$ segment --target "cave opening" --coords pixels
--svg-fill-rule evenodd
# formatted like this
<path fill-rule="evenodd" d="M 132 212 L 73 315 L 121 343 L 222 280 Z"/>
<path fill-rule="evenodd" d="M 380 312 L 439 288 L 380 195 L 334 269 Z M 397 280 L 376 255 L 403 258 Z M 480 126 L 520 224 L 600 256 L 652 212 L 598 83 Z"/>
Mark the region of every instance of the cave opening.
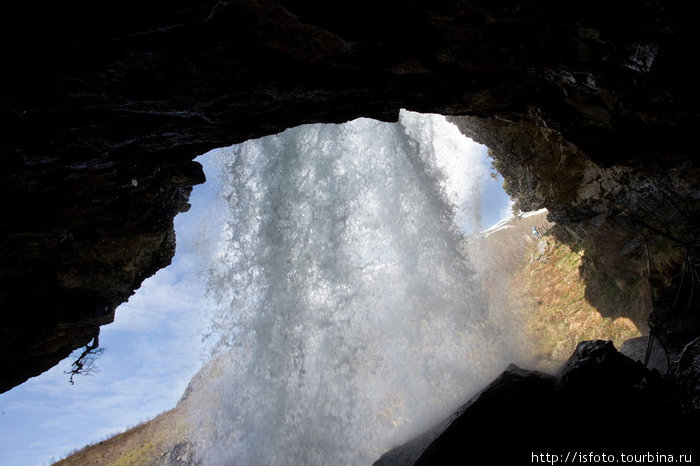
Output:
<path fill-rule="evenodd" d="M 370 406 L 384 443 L 373 441 L 374 450 L 354 451 L 354 462 L 371 461 L 394 443 L 422 430 L 475 391 L 516 357 L 514 348 L 502 349 L 505 338 L 487 343 L 478 327 L 486 322 L 466 319 L 464 312 L 484 313 L 483 306 L 464 307 L 463 301 L 483 302 L 482 292 L 464 285 L 474 273 L 462 251 L 465 239 L 510 216 L 511 201 L 501 188 L 502 178 L 491 170 L 486 147 L 472 142 L 444 117 L 403 111 L 397 124 L 361 119 L 343 124 L 309 125 L 200 156 L 209 180 L 191 193 L 192 210 L 176 217 L 177 251 L 172 264 L 144 282 L 135 295 L 117 310 L 114 323 L 103 327 L 100 339 L 105 351 L 96 362 L 96 369 L 70 387 L 64 381 L 71 357 L 46 373 L 3 395 L 14 407 L 16 448 L 39 437 L 46 439 L 46 449 L 31 452 L 48 460 L 84 445 L 144 421 L 174 406 L 209 353 L 234 355 L 238 370 L 254 370 L 248 355 L 257 346 L 256 367 L 292 377 L 315 370 L 314 378 L 335 379 L 336 388 L 323 395 L 327 382 L 314 381 L 317 397 L 326 398 L 325 420 L 308 417 L 316 410 L 300 388 L 309 381 L 295 381 L 301 403 L 278 408 L 297 419 L 287 425 L 298 430 L 300 423 L 318 426 L 315 434 L 306 431 L 306 441 L 312 443 L 336 428 L 333 440 L 327 439 L 327 450 L 299 460 L 347 459 L 350 450 L 358 450 L 361 434 L 376 437 L 376 431 L 359 427 Z M 252 395 L 253 388 L 238 387 L 249 397 L 279 398 L 290 389 L 280 385 L 273 394 L 259 369 L 249 375 L 260 395 Z M 232 381 L 221 379 L 210 384 L 230 385 L 211 398 L 230 396 Z M 261 223 L 268 222 L 264 246 L 254 243 Z M 32 399 L 46 408 L 29 413 L 19 407 Z M 242 249 L 252 251 L 257 258 L 249 263 L 234 254 Z M 232 299 L 235 289 L 248 291 L 247 297 Z M 339 442 L 344 437 L 357 441 L 355 448 Z M 257 341 L 242 345 L 243 340 L 270 338 L 264 345 Z M 28 426 L 46 424 L 43 435 Z M 199 403 L 194 410 L 209 415 L 215 417 Z M 479 333 L 481 344 L 465 344 Z M 260 426 L 261 421 L 249 416 L 245 422 Z M 300 314 L 289 303 L 309 308 Z M 274 362 L 281 354 L 288 359 L 285 364 Z M 414 389 L 400 392 L 410 379 Z M 433 405 L 416 409 L 429 397 Z M 73 427 L 56 432 L 55 426 L 69 425 Z M 398 439 L 388 433 L 403 429 Z M 252 283 L 266 278 L 265 286 Z M 290 443 L 293 436 L 276 440 Z M 287 290 L 272 290 L 283 283 Z M 463 365 L 471 357 L 473 368 Z M 338 416 L 348 418 L 332 424 Z"/>
<path fill-rule="evenodd" d="M 559 311 L 570 304 L 592 303 L 598 331 L 616 317 L 631 318 L 638 331 L 652 323 L 666 350 L 661 369 L 678 391 L 659 403 L 656 414 L 679 407 L 697 413 L 699 328 L 698 179 L 695 132 L 700 120 L 691 56 L 697 33 L 689 8 L 652 1 L 636 5 L 583 4 L 563 7 L 555 2 L 456 2 L 395 5 L 362 22 L 364 2 L 355 13 L 335 8 L 310 9 L 294 1 L 176 2 L 164 9 L 118 4 L 85 9 L 82 3 L 48 10 L 21 7 L 8 10 L 8 55 L 4 104 L 3 224 L 3 379 L 2 392 L 47 369 L 80 345 L 97 345 L 96 329 L 113 319 L 115 310 L 145 279 L 170 262 L 174 249 L 172 219 L 185 208 L 192 187 L 203 180 L 193 154 L 311 122 L 340 122 L 363 115 L 391 121 L 401 106 L 473 119 L 485 144 L 503 155 L 501 168 L 521 205 L 546 205 L 559 226 L 555 240 L 531 251 L 522 270 L 523 288 L 548 290 L 535 304 L 546 313 L 537 329 L 545 339 L 582 323 Z M 180 396 L 189 376 L 171 383 L 162 377 L 183 362 L 192 375 L 199 368 L 200 327 L 210 324 L 187 316 L 200 315 L 203 304 L 178 291 L 210 276 L 199 268 L 197 255 L 178 255 L 173 262 L 186 264 L 187 278 L 165 270 L 146 283 L 98 339 L 107 350 L 97 362 L 100 373 L 76 380 L 75 396 L 66 395 L 69 365 L 2 395 L 1 451 L 15 464 L 46 462 L 49 442 L 65 450 L 84 442 L 68 440 L 90 418 L 89 438 L 98 438 L 133 422 L 124 405 L 139 405 L 144 420 Z M 598 380 L 619 381 L 618 387 L 605 387 L 596 401 L 617 400 L 636 410 L 637 396 L 656 390 L 651 369 L 634 377 L 606 371 Z M 145 330 L 120 355 L 108 332 L 121 327 L 123 331 Z M 647 431 L 650 418 L 666 431 L 676 420 L 645 412 L 637 429 Z M 300 298 L 319 303 L 333 288 L 322 283 Z M 585 294 L 566 289 L 575 271 L 584 271 Z M 570 348 L 553 338 L 546 352 L 569 355 Z M 259 255 L 282 267 L 289 251 Z M 266 333 L 271 353 L 280 347 L 275 331 Z M 581 377 L 584 395 L 596 380 L 590 373 Z M 513 229 L 496 227 L 488 237 L 495 241 Z M 541 283 L 553 269 L 573 273 Z M 182 314 L 164 312 L 165 302 L 174 303 Z M 89 401 L 96 393 L 109 393 L 102 404 Z M 568 405 L 587 418 L 597 418 L 578 405 Z M 641 358 L 654 340 L 640 340 Z M 610 410 L 587 404 L 607 420 Z M 281 211 L 278 224 L 296 228 Z M 194 336 L 184 341 L 167 334 L 171 331 Z M 632 433 L 632 422 L 610 435 Z M 264 294 L 273 302 L 278 290 L 269 286 Z M 275 328 L 270 318 L 254 331 Z M 34 412 L 53 413 L 51 419 L 31 417 Z M 603 337 L 581 332 L 568 339 Z M 117 374 L 115 383 L 105 383 L 105 374 Z M 58 405 L 47 400 L 46 393 L 57 394 Z M 189 447 L 178 443 L 176 458 Z M 95 14 L 93 21 L 83 21 L 83 13 Z M 656 438 L 639 446 L 660 445 Z M 306 208 L 312 217 L 323 209 Z M 70 411 L 70 423 L 58 417 Z"/>
<path fill-rule="evenodd" d="M 508 289 L 512 268 L 523 261 L 523 249 L 542 248 L 542 236 L 552 225 L 543 211 L 512 217 L 513 203 L 503 189 L 503 179 L 494 169 L 487 148 L 470 140 L 444 116 L 401 111 L 398 123 L 388 123 L 362 118 L 343 124 L 306 125 L 199 156 L 208 180 L 193 190 L 190 210 L 176 217 L 177 250 L 172 264 L 144 282 L 140 290 L 116 312 L 115 323 L 105 326 L 100 339 L 106 350 L 97 362 L 98 371 L 68 387 L 65 373 L 71 359 L 4 396 L 14 405 L 10 415 L 17 418 L 11 440 L 21 448 L 39 435 L 48 439 L 44 449 L 31 452 L 47 459 L 150 419 L 180 403 L 173 422 L 193 445 L 208 445 L 197 453 L 209 464 L 224 464 L 234 460 L 249 464 L 284 462 L 278 452 L 296 464 L 371 463 L 391 447 L 412 438 L 446 416 L 513 362 L 528 368 L 539 362 L 530 342 L 532 332 Z M 566 251 L 561 258 L 550 240 L 544 241 L 545 252 L 529 256 L 531 275 L 550 258 L 575 271 L 577 251 Z M 558 341 L 559 360 L 567 358 L 579 334 L 567 346 Z M 28 416 L 23 402 L 46 407 Z M 595 337 L 608 337 L 618 330 L 595 324 L 603 331 Z M 579 322 L 566 323 L 563 334 Z M 553 299 L 565 293 L 555 289 Z"/>

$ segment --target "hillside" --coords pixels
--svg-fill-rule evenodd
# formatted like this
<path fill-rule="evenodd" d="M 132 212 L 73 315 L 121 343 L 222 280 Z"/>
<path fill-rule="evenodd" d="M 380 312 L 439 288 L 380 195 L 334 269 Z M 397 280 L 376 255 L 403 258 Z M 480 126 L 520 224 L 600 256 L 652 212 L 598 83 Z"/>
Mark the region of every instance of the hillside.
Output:
<path fill-rule="evenodd" d="M 194 451 L 187 440 L 189 427 L 185 414 L 187 410 L 180 402 L 175 408 L 159 415 L 153 419 L 96 444 L 90 445 L 60 461 L 54 464 L 65 466 L 79 466 L 89 465 L 112 466 L 143 465 L 180 465 L 193 464 Z"/>
<path fill-rule="evenodd" d="M 528 352 L 533 368 L 549 372 L 555 371 L 571 354 L 579 341 L 593 339 L 612 340 L 617 348 L 621 348 L 624 341 L 637 337 L 647 330 L 639 323 L 645 320 L 629 318 L 645 306 L 639 289 L 614 285 L 599 291 L 592 304 L 582 276 L 595 272 L 596 266 L 590 259 L 584 264 L 584 246 L 572 247 L 557 238 L 557 227 L 546 219 L 547 211 L 539 211 L 502 222 L 466 241 L 464 245 L 493 308 L 510 319 L 517 319 L 525 331 L 522 336 L 522 347 Z M 188 403 L 206 393 L 206 373 L 217 370 L 218 362 L 214 361 L 194 378 L 178 406 L 148 422 L 97 444 L 89 446 L 56 464 L 63 465 L 116 465 L 139 464 L 174 465 L 194 464 L 194 449 L 188 438 Z M 601 309 L 617 308 L 617 315 L 610 315 Z M 537 228 L 541 238 L 535 237 L 532 227 Z"/>
<path fill-rule="evenodd" d="M 592 291 L 586 284 L 585 277 L 598 273 L 600 258 L 584 260 L 585 245 L 580 242 L 572 246 L 561 240 L 562 235 L 572 235 L 563 229 L 548 221 L 546 209 L 501 222 L 482 233 L 479 237 L 469 242 L 467 248 L 493 304 L 509 310 L 505 314 L 521 320 L 521 324 L 526 331 L 523 337 L 532 354 L 532 365 L 547 372 L 555 371 L 572 353 L 579 341 L 595 339 L 611 340 L 619 350 L 624 342 L 648 332 L 645 322 L 649 307 L 645 283 L 636 277 L 634 286 L 601 277 L 607 284 Z M 540 239 L 532 231 L 533 226 L 539 231 Z"/>

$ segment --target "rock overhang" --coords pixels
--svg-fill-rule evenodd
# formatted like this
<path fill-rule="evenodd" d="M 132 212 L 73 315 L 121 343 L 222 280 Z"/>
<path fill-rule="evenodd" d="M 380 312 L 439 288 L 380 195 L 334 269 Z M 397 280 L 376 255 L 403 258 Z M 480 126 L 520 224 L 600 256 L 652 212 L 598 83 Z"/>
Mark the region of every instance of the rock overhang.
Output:
<path fill-rule="evenodd" d="M 297 1 L 246 0 L 233 2 L 181 1 L 148 6 L 129 2 L 77 3 L 36 9 L 15 3 L 6 14 L 2 45 L 6 58 L 0 119 L 8 135 L 2 140 L 2 225 L 3 391 L 49 368 L 76 348 L 89 344 L 99 326 L 112 320 L 114 310 L 149 276 L 169 263 L 174 251 L 173 216 L 186 209 L 191 187 L 205 180 L 193 158 L 210 149 L 277 132 L 307 122 L 342 122 L 361 116 L 394 121 L 401 109 L 474 117 L 483 139 L 505 128 L 506 158 L 522 155 L 522 133 L 555 142 L 542 144 L 542 151 L 558 151 L 561 170 L 586 174 L 586 165 L 630 168 L 617 182 L 663 179 L 672 173 L 681 194 L 697 208 L 697 155 L 694 132 L 699 123 L 697 86 L 692 82 L 690 50 L 697 33 L 683 7 L 653 1 L 619 7 L 600 2 L 564 6 L 555 1 L 460 2 L 389 4 L 379 10 L 368 2 L 348 6 L 344 14 L 335 8 L 311 9 Z M 564 219 L 583 221 L 609 207 L 614 195 L 599 202 L 576 202 L 569 183 L 544 182 L 534 198 Z M 695 232 L 697 225 L 692 221 L 680 230 Z"/>

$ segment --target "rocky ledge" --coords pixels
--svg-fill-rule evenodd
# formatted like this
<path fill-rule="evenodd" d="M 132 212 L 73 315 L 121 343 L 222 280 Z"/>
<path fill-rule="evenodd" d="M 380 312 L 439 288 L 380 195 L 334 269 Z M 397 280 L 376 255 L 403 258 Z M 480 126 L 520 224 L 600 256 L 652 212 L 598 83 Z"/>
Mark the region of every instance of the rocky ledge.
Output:
<path fill-rule="evenodd" d="M 600 461 L 604 454 L 607 462 L 623 462 L 622 454 L 631 462 L 633 458 L 626 455 L 652 455 L 655 463 L 658 455 L 673 455 L 677 463 L 681 455 L 689 459 L 697 453 L 696 431 L 699 419 L 698 412 L 678 403 L 678 391 L 688 375 L 682 372 L 665 377 L 618 352 L 610 341 L 582 341 L 557 376 L 525 370 L 512 365 L 488 386 L 446 420 L 422 435 L 386 453 L 376 462 L 375 466 L 406 465 L 490 464 L 494 463 L 515 464 L 573 462 L 593 462 L 593 458 L 582 458 L 581 455 L 595 454 Z M 698 346 L 697 342 L 687 348 L 687 354 L 697 354 Z M 696 365 L 694 377 L 699 377 Z"/>
<path fill-rule="evenodd" d="M 190 188 L 204 179 L 193 158 L 203 152 L 306 123 L 344 121 L 362 116 L 395 121 L 399 109 L 471 116 L 477 139 L 498 136 L 503 169 L 512 187 L 527 178 L 540 186 L 530 192 L 538 203 L 579 222 L 600 216 L 645 219 L 648 211 L 675 204 L 670 235 L 694 255 L 698 195 L 696 130 L 700 122 L 694 56 L 699 33 L 690 3 L 649 0 L 634 2 L 531 0 L 411 1 L 330 3 L 312 7 L 297 0 L 179 0 L 148 2 L 106 0 L 43 4 L 14 1 L 7 5 L 0 20 L 3 72 L 0 78 L 1 171 L 0 176 L 0 320 L 0 392 L 50 368 L 77 347 L 98 343 L 99 326 L 112 320 L 116 306 L 127 299 L 145 278 L 170 262 L 174 243 L 172 218 L 186 207 Z M 523 160 L 535 168 L 539 159 L 556 162 L 556 177 L 537 177 L 541 170 L 509 171 Z M 541 142 L 536 153 L 523 151 L 524 133 Z M 619 185 L 643 190 L 644 195 L 617 196 Z M 621 175 L 602 176 L 587 161 Z M 659 230 L 657 220 L 640 228 Z M 591 181 L 572 188 L 571 179 Z"/>

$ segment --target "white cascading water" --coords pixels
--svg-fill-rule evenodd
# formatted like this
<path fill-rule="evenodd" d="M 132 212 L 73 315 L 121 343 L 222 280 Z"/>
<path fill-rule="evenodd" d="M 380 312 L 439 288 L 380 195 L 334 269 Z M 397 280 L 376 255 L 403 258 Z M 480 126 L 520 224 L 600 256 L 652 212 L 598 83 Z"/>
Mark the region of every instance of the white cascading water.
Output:
<path fill-rule="evenodd" d="M 219 305 L 213 324 L 220 340 L 216 369 L 210 371 L 191 414 L 196 429 L 195 444 L 204 464 L 271 464 L 294 465 L 371 464 L 385 451 L 432 426 L 490 381 L 516 356 L 510 329 L 497 325 L 505 320 L 491 314 L 460 245 L 463 234 L 458 225 L 478 223 L 477 184 L 487 171 L 461 148 L 465 138 L 441 116 L 402 112 L 396 125 L 362 118 L 342 125 L 309 125 L 232 147 L 223 160 L 222 196 L 227 203 L 225 237 L 216 247 L 208 273 L 209 288 Z"/>

